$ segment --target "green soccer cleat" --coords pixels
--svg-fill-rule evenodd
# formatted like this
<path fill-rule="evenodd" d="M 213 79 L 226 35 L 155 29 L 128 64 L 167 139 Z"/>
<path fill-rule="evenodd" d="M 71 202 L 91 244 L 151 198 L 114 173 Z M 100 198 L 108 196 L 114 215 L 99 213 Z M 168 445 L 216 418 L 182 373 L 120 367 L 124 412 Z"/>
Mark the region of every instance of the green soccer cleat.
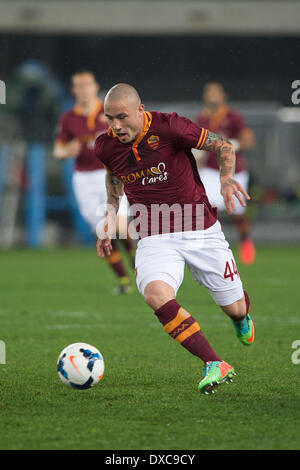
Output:
<path fill-rule="evenodd" d="M 236 335 L 242 344 L 249 346 L 249 345 L 253 344 L 254 340 L 254 325 L 252 320 L 249 314 L 247 314 L 245 318 L 242 322 L 237 323 L 232 320 L 235 330 Z"/>
<path fill-rule="evenodd" d="M 198 386 L 198 390 L 202 393 L 207 394 L 212 394 L 215 392 L 215 388 L 219 385 L 223 383 L 228 382 L 226 383 L 232 382 L 232 379 L 236 374 L 233 367 L 228 364 L 224 361 L 215 361 L 211 362 L 207 362 L 205 367 L 203 368 L 204 372 L 204 378 L 200 382 Z"/>
<path fill-rule="evenodd" d="M 113 294 L 117 296 L 126 294 L 132 292 L 133 288 L 132 289 L 132 284 L 129 278 L 127 277 L 121 277 L 120 280 L 118 287 L 117 285 L 113 290 Z"/>

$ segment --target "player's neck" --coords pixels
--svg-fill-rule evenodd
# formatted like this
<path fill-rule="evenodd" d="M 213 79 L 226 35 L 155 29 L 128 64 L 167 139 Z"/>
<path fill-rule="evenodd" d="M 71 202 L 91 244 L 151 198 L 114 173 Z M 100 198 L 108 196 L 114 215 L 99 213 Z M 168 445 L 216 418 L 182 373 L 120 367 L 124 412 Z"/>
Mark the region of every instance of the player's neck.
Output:
<path fill-rule="evenodd" d="M 92 100 L 88 102 L 80 103 L 78 101 L 77 105 L 80 109 L 82 112 L 82 114 L 87 116 L 92 113 L 93 110 L 95 109 L 96 105 L 98 102 L 99 101 L 97 97 Z"/>
<path fill-rule="evenodd" d="M 145 116 L 143 112 L 143 115 L 141 119 L 139 127 L 135 136 L 132 141 L 134 142 L 134 141 L 138 139 L 141 134 L 143 133 L 145 126 Z"/>
<path fill-rule="evenodd" d="M 211 105 L 207 107 L 210 113 L 210 114 L 214 115 L 212 114 L 216 114 L 218 113 L 226 106 L 225 103 L 220 103 L 222 104 L 215 105 Z"/>

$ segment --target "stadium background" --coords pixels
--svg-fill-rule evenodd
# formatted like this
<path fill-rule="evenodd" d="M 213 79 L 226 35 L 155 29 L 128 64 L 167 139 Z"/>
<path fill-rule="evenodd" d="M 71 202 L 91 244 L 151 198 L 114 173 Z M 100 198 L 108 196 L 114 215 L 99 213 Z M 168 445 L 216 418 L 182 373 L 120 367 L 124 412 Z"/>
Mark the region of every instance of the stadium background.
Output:
<path fill-rule="evenodd" d="M 300 78 L 299 1 L 251 0 L 214 1 L 138 0 L 108 1 L 0 0 L 0 79 L 6 83 L 6 104 L 0 104 L 0 178 L 1 338 L 7 343 L 7 365 L 1 366 L 2 384 L 0 411 L 2 419 L 1 448 L 113 448 L 117 449 L 186 448 L 299 448 L 299 369 L 291 361 L 291 343 L 299 337 L 299 292 L 300 192 L 300 106 L 292 102 L 292 83 Z M 255 319 L 258 330 L 257 347 L 252 351 L 240 351 L 229 333 L 230 325 L 221 319 L 211 301 L 203 293 L 200 324 L 242 374 L 233 391 L 225 390 L 210 404 L 201 405 L 192 384 L 198 363 L 193 362 L 190 370 L 186 370 L 186 357 L 162 335 L 137 292 L 123 299 L 112 298 L 111 290 L 114 280 L 109 270 L 95 258 L 94 240 L 76 211 L 70 185 L 72 164 L 55 162 L 52 152 L 57 116 L 73 104 L 69 89 L 70 74 L 83 67 L 94 71 L 101 85 L 101 97 L 115 82 L 129 82 L 138 89 L 148 109 L 175 111 L 193 118 L 202 108 L 202 87 L 207 80 L 219 80 L 226 87 L 230 104 L 242 111 L 255 134 L 256 148 L 247 154 L 251 174 L 251 201 L 248 206 L 253 238 L 257 246 L 257 259 L 253 266 L 239 268 L 255 299 Z M 88 395 L 70 395 L 58 382 L 54 365 L 58 352 L 74 340 L 93 342 L 103 353 L 108 365 L 102 390 L 97 388 Z M 193 312 L 199 301 L 197 287 L 186 277 L 180 298 Z M 228 240 L 235 244 L 236 234 L 226 219 L 224 226 Z M 41 368 L 41 348 L 44 362 Z"/>
<path fill-rule="evenodd" d="M 57 115 L 72 104 L 69 88 L 70 75 L 78 69 L 87 68 L 94 71 L 101 85 L 101 96 L 112 85 L 121 81 L 130 83 L 137 87 L 148 109 L 174 110 L 193 119 L 202 107 L 201 97 L 204 83 L 216 79 L 225 85 L 231 105 L 243 112 L 256 137 L 257 147 L 247 155 L 251 172 L 251 201 L 248 210 L 253 222 L 253 236 L 255 241 L 298 241 L 300 236 L 298 225 L 300 193 L 299 179 L 300 111 L 291 101 L 292 83 L 300 76 L 298 23 L 299 1 L 284 2 L 284 9 L 279 2 L 220 1 L 214 2 L 139 1 L 107 2 L 85 1 L 85 15 L 81 17 L 79 2 L 65 1 L 1 2 L 2 13 L 0 22 L 1 78 L 7 86 L 7 104 L 0 107 L 0 136 L 2 171 L 0 186 L 1 211 L 0 226 L 0 242 L 3 247 L 18 244 L 40 245 L 83 241 L 91 241 L 81 222 L 68 212 L 70 199 L 56 197 L 67 194 L 69 169 L 55 161 L 51 155 Z M 31 187 L 28 154 L 32 143 L 42 143 L 41 157 L 37 156 L 38 164 L 32 164 L 36 171 L 35 180 L 43 179 L 33 195 L 29 192 Z M 233 230 L 229 237 L 234 241 L 236 236 Z M 39 206 L 33 203 L 38 198 Z"/>

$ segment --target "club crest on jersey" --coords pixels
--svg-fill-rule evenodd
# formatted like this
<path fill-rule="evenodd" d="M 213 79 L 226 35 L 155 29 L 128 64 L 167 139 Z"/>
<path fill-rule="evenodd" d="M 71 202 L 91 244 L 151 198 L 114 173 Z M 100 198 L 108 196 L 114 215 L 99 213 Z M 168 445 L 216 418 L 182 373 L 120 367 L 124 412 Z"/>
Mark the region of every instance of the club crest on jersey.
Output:
<path fill-rule="evenodd" d="M 159 144 L 159 137 L 155 135 L 151 135 L 147 140 L 147 142 L 152 149 L 157 149 L 157 148 Z"/>
<path fill-rule="evenodd" d="M 122 180 L 124 184 L 130 184 L 134 183 L 139 180 L 141 180 L 142 185 L 146 185 L 151 184 L 158 182 L 167 180 L 168 174 L 165 170 L 165 163 L 161 161 L 158 165 L 144 170 L 138 170 L 129 174 L 125 176 L 125 175 L 121 176 L 121 180 Z"/>

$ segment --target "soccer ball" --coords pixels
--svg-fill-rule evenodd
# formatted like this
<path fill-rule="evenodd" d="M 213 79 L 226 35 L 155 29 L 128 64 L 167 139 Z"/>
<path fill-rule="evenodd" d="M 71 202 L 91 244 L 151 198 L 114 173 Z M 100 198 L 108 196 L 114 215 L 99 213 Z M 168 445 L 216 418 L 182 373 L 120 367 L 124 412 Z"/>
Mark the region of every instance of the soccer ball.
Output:
<path fill-rule="evenodd" d="M 96 385 L 102 378 L 104 371 L 104 362 L 102 354 L 94 346 L 84 343 L 75 343 L 66 347 L 60 354 L 57 363 L 57 369 L 59 377 L 65 385 L 78 389 L 87 389 Z"/>

